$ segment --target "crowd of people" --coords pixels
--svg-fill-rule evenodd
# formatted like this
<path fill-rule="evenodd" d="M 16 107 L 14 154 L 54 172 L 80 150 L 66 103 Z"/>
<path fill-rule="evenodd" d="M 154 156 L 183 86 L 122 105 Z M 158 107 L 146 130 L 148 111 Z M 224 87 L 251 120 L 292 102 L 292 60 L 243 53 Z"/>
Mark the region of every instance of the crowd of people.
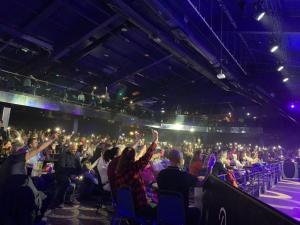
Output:
<path fill-rule="evenodd" d="M 116 139 L 112 138 L 107 135 L 95 135 L 83 136 L 73 132 L 69 133 L 61 128 L 28 131 L 12 128 L 4 129 L 1 121 L 0 128 L 1 155 L 0 176 L 0 216 L 1 224 L 28 225 L 41 220 L 46 210 L 64 206 L 64 204 L 77 204 L 97 194 L 112 196 L 112 200 L 116 200 L 117 189 L 124 187 L 130 187 L 133 195 L 133 200 L 137 213 L 145 216 L 150 219 L 155 218 L 156 206 L 158 202 L 158 194 L 160 190 L 174 191 L 182 194 L 189 224 L 197 223 L 200 213 L 198 209 L 189 207 L 189 194 L 192 187 L 201 186 L 209 173 L 214 175 L 231 174 L 232 169 L 238 169 L 260 163 L 282 160 L 284 152 L 282 146 L 262 147 L 234 143 L 226 145 L 219 143 L 215 145 L 205 145 L 198 142 L 193 143 L 184 141 L 181 145 L 163 142 L 159 142 L 159 136 L 157 131 L 152 131 L 152 141 L 147 142 L 141 133 L 137 132 L 132 136 L 121 135 Z M 228 182 L 237 187 L 236 182 L 233 175 L 228 177 Z"/>

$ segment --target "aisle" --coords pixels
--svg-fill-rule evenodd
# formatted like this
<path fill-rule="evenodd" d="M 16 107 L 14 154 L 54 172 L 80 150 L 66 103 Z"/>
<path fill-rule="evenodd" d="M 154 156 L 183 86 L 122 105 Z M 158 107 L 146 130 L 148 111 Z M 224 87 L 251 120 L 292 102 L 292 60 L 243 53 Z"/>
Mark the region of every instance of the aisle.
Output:
<path fill-rule="evenodd" d="M 112 213 L 111 208 L 100 209 L 98 213 L 96 213 L 96 209 L 93 207 L 91 207 L 87 204 L 83 204 L 79 206 L 66 206 L 63 208 L 58 208 L 47 212 L 46 216 L 47 220 L 47 225 L 97 225 L 101 224 L 102 225 L 106 225 L 110 224 Z"/>
<path fill-rule="evenodd" d="M 261 194 L 259 199 L 262 201 L 295 219 L 299 221 L 300 221 L 300 182 L 292 181 L 288 180 L 284 180 L 280 182 L 269 191 L 265 191 L 267 192 L 265 194 Z"/>

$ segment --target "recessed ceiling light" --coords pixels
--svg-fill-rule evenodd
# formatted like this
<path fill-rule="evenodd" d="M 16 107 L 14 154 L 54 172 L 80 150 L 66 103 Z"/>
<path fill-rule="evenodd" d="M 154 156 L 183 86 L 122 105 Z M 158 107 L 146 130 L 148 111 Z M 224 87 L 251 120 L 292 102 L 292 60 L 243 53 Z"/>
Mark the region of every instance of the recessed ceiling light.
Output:
<path fill-rule="evenodd" d="M 285 78 L 282 80 L 284 83 L 288 81 L 290 79 L 286 77 L 287 78 Z"/>
<path fill-rule="evenodd" d="M 272 46 L 272 48 L 270 50 L 271 53 L 273 53 L 278 50 L 279 46 L 277 45 L 276 45 Z"/>
<path fill-rule="evenodd" d="M 259 21 L 265 16 L 265 12 L 264 11 L 260 13 L 259 13 L 257 17 L 256 18 L 257 21 Z"/>
<path fill-rule="evenodd" d="M 284 69 L 284 66 L 279 66 L 277 69 L 278 72 Z"/>
<path fill-rule="evenodd" d="M 27 48 L 21 48 L 22 51 L 26 53 L 30 50 Z"/>

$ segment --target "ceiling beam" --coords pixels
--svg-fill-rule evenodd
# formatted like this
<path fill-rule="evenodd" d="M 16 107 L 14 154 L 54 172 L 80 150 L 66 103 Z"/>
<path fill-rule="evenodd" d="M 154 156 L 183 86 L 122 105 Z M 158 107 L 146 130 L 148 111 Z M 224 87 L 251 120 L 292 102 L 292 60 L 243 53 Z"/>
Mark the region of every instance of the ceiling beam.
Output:
<path fill-rule="evenodd" d="M 0 52 L 10 45 L 11 45 L 13 38 L 19 38 L 24 39 L 34 44 L 39 45 L 43 45 L 39 47 L 47 48 L 48 50 L 52 50 L 52 47 L 48 44 L 47 43 L 42 41 L 35 38 L 33 39 L 28 35 L 22 34 L 22 32 L 25 32 L 31 29 L 40 24 L 43 20 L 47 18 L 53 13 L 54 13 L 58 6 L 58 0 L 52 0 L 54 1 L 49 1 L 41 10 L 39 13 L 31 17 L 26 23 L 19 31 L 7 28 L 7 29 L 4 28 L 5 31 L 10 33 L 9 34 L 13 37 L 7 41 L 5 45 L 1 47 Z"/>
<path fill-rule="evenodd" d="M 94 35 L 98 33 L 100 33 L 103 35 L 106 33 L 110 32 L 112 30 L 106 29 L 105 28 L 108 26 L 112 24 L 117 24 L 118 26 L 126 22 L 126 19 L 120 15 L 114 15 L 107 20 L 97 26 L 89 32 L 73 43 L 65 48 L 61 49 L 60 51 L 55 53 L 54 60 L 56 61 L 60 59 L 71 51 L 75 48 L 81 43 L 89 39 Z M 106 30 L 105 32 L 104 29 Z"/>

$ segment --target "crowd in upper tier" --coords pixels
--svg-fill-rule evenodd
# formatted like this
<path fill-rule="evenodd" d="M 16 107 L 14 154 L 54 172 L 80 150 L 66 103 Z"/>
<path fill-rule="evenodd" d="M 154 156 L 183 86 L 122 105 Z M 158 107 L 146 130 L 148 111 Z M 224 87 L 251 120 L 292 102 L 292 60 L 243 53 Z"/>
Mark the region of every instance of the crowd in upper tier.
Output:
<path fill-rule="evenodd" d="M 77 204 L 99 193 L 115 200 L 119 188 L 130 187 L 135 207 L 137 213 L 151 219 L 155 218 L 156 208 L 159 199 L 157 193 L 161 190 L 175 191 L 183 196 L 185 210 L 189 224 L 197 223 L 200 213 L 198 209 L 189 205 L 189 194 L 190 188 L 200 186 L 209 174 L 218 175 L 226 174 L 228 182 L 237 187 L 237 182 L 232 171 L 236 169 L 240 169 L 261 163 L 278 161 L 290 156 L 281 146 L 263 147 L 234 143 L 226 145 L 219 143 L 213 146 L 202 144 L 198 141 L 192 142 L 183 141 L 180 145 L 159 141 L 158 131 L 152 131 L 152 140 L 146 141 L 149 137 L 144 137 L 139 132 L 131 133 L 127 137 L 124 133 L 115 139 L 106 135 L 95 135 L 83 136 L 73 132 L 69 133 L 61 128 L 28 131 L 12 128 L 4 129 L 1 121 L 0 128 L 1 152 L 0 180 L 1 224 L 20 224 L 25 225 L 40 221 L 47 209 L 62 207 L 66 204 Z"/>

